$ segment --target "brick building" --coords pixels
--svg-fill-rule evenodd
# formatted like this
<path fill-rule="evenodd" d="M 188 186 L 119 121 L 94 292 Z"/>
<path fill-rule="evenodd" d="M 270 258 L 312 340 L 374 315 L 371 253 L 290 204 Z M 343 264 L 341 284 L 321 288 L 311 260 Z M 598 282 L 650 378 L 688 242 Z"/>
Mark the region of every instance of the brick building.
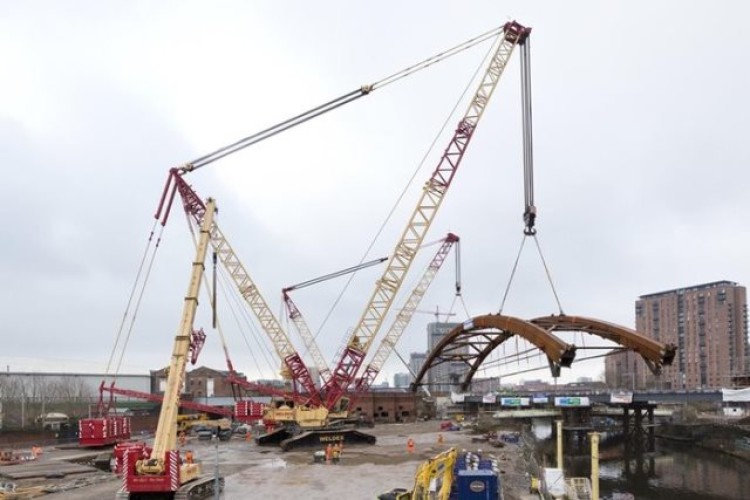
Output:
<path fill-rule="evenodd" d="M 360 395 L 355 403 L 354 411 L 366 418 L 371 418 L 377 423 L 412 422 L 423 416 L 423 411 L 420 406 L 421 397 L 410 391 L 373 391 Z"/>
<path fill-rule="evenodd" d="M 230 397 L 233 395 L 231 385 L 227 379 L 228 371 L 215 370 L 207 367 L 202 366 L 186 372 L 186 376 L 184 390 L 183 394 L 187 395 L 189 399 L 196 400 L 206 398 L 217 398 Z M 167 376 L 166 369 L 163 369 L 155 371 L 151 371 L 151 392 L 155 394 L 163 394 L 165 389 Z M 242 375 L 238 374 L 242 378 L 246 378 Z"/>
<path fill-rule="evenodd" d="M 635 305 L 636 331 L 660 342 L 677 345 L 677 354 L 672 365 L 664 368 L 661 377 L 657 378 L 653 376 L 640 356 L 630 351 L 608 357 L 605 362 L 605 374 L 608 386 L 633 389 L 653 388 L 676 389 L 715 388 L 732 386 L 732 380 L 750 372 L 750 348 L 748 344 L 748 311 L 745 287 L 729 281 L 720 281 L 682 288 L 640 296 Z"/>

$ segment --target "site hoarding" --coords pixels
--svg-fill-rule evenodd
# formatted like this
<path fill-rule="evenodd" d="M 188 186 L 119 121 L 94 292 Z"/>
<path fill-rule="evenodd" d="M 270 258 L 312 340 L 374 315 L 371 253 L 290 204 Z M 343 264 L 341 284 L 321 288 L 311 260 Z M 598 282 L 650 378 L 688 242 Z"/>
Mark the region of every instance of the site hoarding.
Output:
<path fill-rule="evenodd" d="M 632 403 L 633 397 L 633 393 L 628 391 L 619 391 L 615 392 L 612 392 L 610 396 L 610 403 L 628 404 Z"/>
<path fill-rule="evenodd" d="M 502 397 L 500 402 L 502 407 L 525 407 L 530 406 L 530 398 L 526 397 Z"/>
<path fill-rule="evenodd" d="M 577 397 L 554 397 L 554 403 L 555 407 L 590 407 L 590 401 L 588 397 Z"/>

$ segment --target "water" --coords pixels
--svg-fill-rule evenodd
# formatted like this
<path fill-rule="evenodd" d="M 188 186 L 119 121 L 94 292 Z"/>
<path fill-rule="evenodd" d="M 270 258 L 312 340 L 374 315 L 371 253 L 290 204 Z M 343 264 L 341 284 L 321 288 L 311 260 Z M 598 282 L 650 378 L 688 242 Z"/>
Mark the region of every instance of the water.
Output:
<path fill-rule="evenodd" d="M 717 452 L 706 450 L 685 445 L 676 445 L 657 440 L 657 452 L 654 456 L 603 462 L 600 467 L 600 487 L 603 495 L 616 490 L 631 492 L 636 499 L 725 500 L 745 500 L 750 498 L 750 462 Z"/>
<path fill-rule="evenodd" d="M 750 462 L 717 452 L 657 439 L 657 448 L 654 454 L 626 459 L 622 455 L 622 446 L 600 449 L 601 456 L 617 454 L 618 458 L 600 460 L 600 496 L 605 498 L 615 492 L 627 492 L 633 494 L 637 500 L 750 500 Z M 573 459 L 566 457 L 565 466 L 567 476 L 590 476 L 590 458 L 584 457 Z M 538 438 L 548 438 L 552 435 L 549 424 L 535 423 L 534 431 Z M 555 458 L 548 456 L 549 464 Z M 552 443 L 547 439 L 546 447 Z"/>

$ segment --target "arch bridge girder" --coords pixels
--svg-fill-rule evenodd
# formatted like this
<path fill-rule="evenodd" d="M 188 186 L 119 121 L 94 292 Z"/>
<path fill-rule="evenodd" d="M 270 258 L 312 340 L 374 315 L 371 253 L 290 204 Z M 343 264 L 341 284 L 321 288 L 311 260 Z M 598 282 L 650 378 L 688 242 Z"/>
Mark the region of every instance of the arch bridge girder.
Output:
<path fill-rule="evenodd" d="M 634 330 L 618 325 L 589 317 L 560 315 L 550 315 L 550 316 L 535 318 L 530 322 L 550 332 L 561 331 L 571 332 L 579 331 L 599 336 L 636 352 L 642 356 L 650 370 L 655 374 L 660 374 L 663 366 L 668 366 L 673 362 L 677 348 L 672 344 L 664 344 L 643 335 Z"/>
<path fill-rule="evenodd" d="M 516 317 L 490 314 L 475 317 L 450 331 L 441 340 L 429 354 L 412 385 L 412 390 L 416 390 L 431 367 L 450 362 L 459 362 L 466 365 L 465 377 L 461 384 L 461 389 L 466 390 L 476 372 L 483 362 L 496 347 L 515 335 L 522 337 L 530 342 L 546 354 L 553 377 L 559 376 L 561 367 L 569 367 L 575 357 L 575 346 L 565 343 L 538 325 Z"/>

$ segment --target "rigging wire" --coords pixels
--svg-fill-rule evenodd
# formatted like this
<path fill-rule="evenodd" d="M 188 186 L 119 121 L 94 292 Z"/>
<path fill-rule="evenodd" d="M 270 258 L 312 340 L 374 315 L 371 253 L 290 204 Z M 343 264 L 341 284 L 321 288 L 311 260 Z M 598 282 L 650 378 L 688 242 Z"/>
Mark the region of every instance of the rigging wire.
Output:
<path fill-rule="evenodd" d="M 485 54 L 480 63 L 476 68 L 474 72 L 446 118 L 409 179 L 394 203 L 362 256 L 360 260 L 360 264 L 367 259 L 375 244 L 381 235 L 419 173 L 423 168 L 427 160 L 430 156 L 438 141 L 445 131 L 447 126 L 452 120 L 468 92 L 472 87 L 472 82 L 475 81 L 481 70 L 486 66 L 486 62 L 491 54 L 492 47 L 490 47 Z M 316 339 L 330 318 L 336 307 L 340 302 L 348 289 L 356 274 L 356 272 L 349 277 L 335 301 L 315 333 L 314 338 Z M 491 36 L 490 33 L 496 35 L 503 30 L 500 28 L 486 33 L 486 38 L 483 38 L 479 41 L 483 41 Z"/>
<path fill-rule="evenodd" d="M 232 283 L 227 284 L 230 279 L 224 266 L 220 266 L 220 270 L 222 283 L 218 283 L 214 280 L 214 287 L 218 286 L 221 290 L 223 295 L 227 300 L 223 301 L 228 305 L 240 332 L 244 332 L 237 318 L 235 310 L 232 306 L 230 299 L 231 298 L 238 302 L 239 300 L 236 295 L 228 292 L 226 288 L 233 289 Z M 228 346 L 223 331 L 217 317 L 216 319 L 216 326 L 219 333 L 221 345 L 228 363 L 232 362 L 229 356 Z M 197 247 L 198 243 L 196 232 L 196 228 L 193 223 L 193 219 L 185 212 L 188 225 L 194 245 Z M 216 291 L 216 287 L 212 290 L 208 280 L 204 279 L 204 272 L 201 277 L 202 282 L 206 289 L 209 297 L 213 297 Z M 249 351 L 255 365 L 259 367 L 260 365 L 255 355 L 255 351 L 249 348 L 248 344 Z M 275 372 L 272 365 L 266 356 L 266 362 L 271 369 L 271 373 Z M 261 349 L 260 352 L 265 356 L 266 353 Z M 241 304 L 240 305 L 240 310 L 245 310 Z M 260 341 L 255 343 L 260 345 Z M 216 311 L 213 312 L 216 316 Z M 256 334 L 256 341 L 258 336 Z M 266 351 L 268 350 L 266 345 Z"/>
<path fill-rule="evenodd" d="M 519 262 L 525 243 L 526 239 L 526 235 L 524 235 L 521 240 L 521 243 L 508 281 L 505 290 L 500 307 L 498 313 L 502 315 L 507 297 L 513 280 L 518 267 Z"/>
<path fill-rule="evenodd" d="M 132 286 L 119 328 L 115 337 L 115 341 L 106 366 L 105 374 L 109 374 L 110 368 L 123 332 L 137 288 L 147 258 L 153 241 L 153 238 L 158 220 L 155 220 L 152 227 L 147 240 L 147 243 L 138 267 L 135 279 Z M 117 375 L 115 372 L 115 382 Z"/>
<path fill-rule="evenodd" d="M 149 261 L 141 288 L 137 298 L 135 308 L 131 320 L 118 360 L 115 371 L 115 374 L 119 374 L 125 353 L 134 328 L 137 316 L 150 276 L 160 244 L 164 227 L 163 225 L 158 239 L 155 245 Z"/>
<path fill-rule="evenodd" d="M 529 372 L 544 370 L 549 369 L 549 365 L 540 365 L 540 366 L 527 369 L 519 371 L 509 373 L 504 375 L 505 377 L 512 376 Z M 584 357 L 576 360 L 578 362 L 606 357 L 614 355 L 620 352 L 616 350 L 613 352 Z M 558 377 L 554 377 L 555 385 L 557 382 Z"/>
<path fill-rule="evenodd" d="M 541 249 L 537 234 L 534 232 L 533 236 L 539 255 L 544 267 L 545 271 L 547 277 L 556 301 L 560 314 L 564 315 L 563 309 L 556 290 L 552 277 Z"/>
<path fill-rule="evenodd" d="M 239 332 L 249 352 L 254 364 L 259 369 L 262 377 L 264 368 L 256 355 L 256 351 L 261 354 L 266 367 L 268 368 L 271 374 L 275 374 L 277 368 L 268 356 L 274 356 L 267 344 L 263 343 L 261 339 L 263 338 L 249 316 L 245 306 L 240 300 L 236 293 L 227 292 L 227 289 L 234 290 L 233 284 L 223 268 L 221 267 L 219 287 L 226 298 L 225 303 L 229 309 Z M 252 338 L 255 342 L 257 349 L 253 349 L 246 333 L 246 330 L 250 330 Z M 242 323 L 244 320 L 244 327 Z"/>
<path fill-rule="evenodd" d="M 404 69 L 369 85 L 363 85 L 359 88 L 263 130 L 243 138 L 187 163 L 180 168 L 184 172 L 193 171 L 280 133 L 367 95 L 374 90 L 388 85 L 470 48 L 500 34 L 504 28 L 498 27 Z"/>
<path fill-rule="evenodd" d="M 266 366 L 272 374 L 278 370 L 269 358 L 275 357 L 268 345 L 264 344 L 262 340 L 262 336 L 247 310 L 247 307 L 239 297 L 237 293 L 233 293 L 227 290 L 234 290 L 234 282 L 226 275 L 226 271 L 222 268 L 219 277 L 219 287 L 223 295 L 227 299 L 225 302 L 230 311 L 235 324 L 246 347 L 249 352 L 254 364 L 262 373 L 264 369 L 262 364 L 255 353 L 260 353 Z M 247 331 L 250 331 L 250 335 L 255 343 L 255 349 L 248 338 Z"/>
<path fill-rule="evenodd" d="M 457 54 L 496 36 L 503 31 L 503 27 L 498 27 L 469 40 L 377 81 L 370 85 L 364 85 L 357 89 L 261 131 L 243 138 L 183 165 L 180 169 L 183 173 L 195 170 L 279 133 L 344 105 L 370 93 L 374 89 L 384 87 Z M 119 328 L 104 372 L 108 374 L 122 338 L 123 331 L 151 244 L 157 220 L 155 221 L 135 278 Z M 120 354 L 114 376 L 115 380 L 120 370 L 124 354 L 135 324 L 135 319 L 154 261 L 164 227 L 163 225 L 149 264 L 145 278 L 137 299 L 136 305 Z M 318 330 L 318 334 L 331 315 L 330 311 Z M 343 295 L 343 290 L 331 311 L 335 308 Z"/>

